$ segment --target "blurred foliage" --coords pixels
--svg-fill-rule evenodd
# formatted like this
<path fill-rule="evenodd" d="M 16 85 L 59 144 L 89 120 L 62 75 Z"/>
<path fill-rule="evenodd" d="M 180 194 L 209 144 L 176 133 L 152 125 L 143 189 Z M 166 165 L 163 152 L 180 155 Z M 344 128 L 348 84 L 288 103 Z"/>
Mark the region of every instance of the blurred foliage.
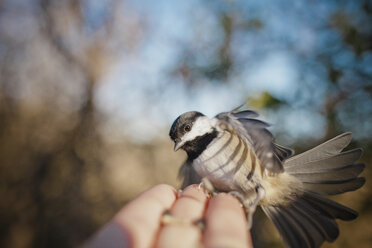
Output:
<path fill-rule="evenodd" d="M 279 107 L 284 104 L 285 104 L 285 102 L 275 97 L 271 94 L 268 92 L 264 92 L 257 96 L 253 96 L 248 98 L 248 106 L 251 106 L 252 108 L 261 109 L 265 108 L 270 109 L 275 109 Z"/>
<path fill-rule="evenodd" d="M 371 34 L 367 32 L 363 32 L 362 28 L 358 23 L 353 24 L 348 14 L 342 11 L 339 11 L 332 15 L 330 19 L 330 23 L 332 27 L 339 31 L 342 36 L 344 42 L 352 47 L 356 55 L 359 56 L 363 54 L 363 53 L 372 49 L 372 44 L 370 43 L 371 39 Z M 370 9 L 370 3 L 366 2 L 364 6 L 366 13 L 371 14 Z"/>
<path fill-rule="evenodd" d="M 99 108 L 96 95 L 110 68 L 142 50 L 150 32 L 146 18 L 125 5 L 126 1 L 112 0 L 106 2 L 78 0 L 44 0 L 16 1 L 0 1 L 0 231 L 0 247 L 73 247 L 80 244 L 104 223 L 108 221 L 126 202 L 145 189 L 158 183 L 167 183 L 177 186 L 177 170 L 183 159 L 172 152 L 172 145 L 165 136 L 163 140 L 155 140 L 148 144 L 137 144 L 128 139 L 117 143 L 109 142 L 103 134 L 107 124 L 107 114 Z M 235 76 L 277 49 L 291 52 L 297 59 L 297 68 L 303 81 L 288 98 L 266 91 L 259 95 L 248 95 L 248 103 L 257 109 L 278 113 L 280 122 L 286 118 L 281 111 L 312 108 L 326 119 L 322 141 L 349 129 L 360 133 L 351 147 L 361 146 L 366 150 L 362 160 L 368 165 L 364 175 L 368 178 L 367 183 L 358 193 L 342 195 L 337 199 L 360 212 L 360 219 L 350 223 L 341 223 L 340 239 L 327 247 L 369 247 L 372 242 L 372 200 L 371 182 L 372 140 L 371 135 L 372 97 L 371 70 L 372 22 L 371 1 L 328 1 L 333 10 L 318 19 L 305 13 L 310 9 L 323 8 L 323 1 L 310 1 L 296 7 L 295 18 L 313 26 L 322 41 L 310 50 L 299 47 L 300 41 L 272 33 L 268 28 L 269 15 L 247 10 L 246 1 L 199 1 L 216 19 L 219 29 L 213 35 L 212 42 L 203 47 L 197 38 L 193 42 L 180 44 L 182 52 L 169 69 L 169 81 L 179 76 L 190 91 L 204 84 L 230 84 Z M 272 225 L 259 213 L 255 222 L 254 239 L 257 247 L 283 247 Z M 297 151 L 303 151 L 321 141 L 313 137 L 293 143 Z M 283 0 L 284 9 L 273 10 L 275 15 L 286 15 L 289 3 Z M 240 56 L 245 47 L 252 47 L 246 58 Z M 236 37 L 249 37 L 242 43 L 236 43 Z M 310 75 L 325 75 L 320 81 Z M 319 89 L 324 89 L 323 97 L 319 97 Z M 148 91 L 149 99 L 157 93 Z M 258 44 L 256 37 L 267 42 Z"/>

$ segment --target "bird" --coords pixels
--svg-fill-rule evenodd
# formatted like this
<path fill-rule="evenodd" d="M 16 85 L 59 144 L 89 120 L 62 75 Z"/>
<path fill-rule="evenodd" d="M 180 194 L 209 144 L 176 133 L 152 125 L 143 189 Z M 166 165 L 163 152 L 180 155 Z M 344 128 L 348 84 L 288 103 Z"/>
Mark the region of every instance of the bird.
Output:
<path fill-rule="evenodd" d="M 332 242 L 339 236 L 339 229 L 336 220 L 350 221 L 356 219 L 358 215 L 356 211 L 327 197 L 359 189 L 365 182 L 365 178 L 359 176 L 366 166 L 358 161 L 364 151 L 360 148 L 343 151 L 352 139 L 352 132 L 347 132 L 342 134 L 298 155 L 294 155 L 294 150 L 275 143 L 272 133 L 267 129 L 270 125 L 259 119 L 257 112 L 250 110 L 242 110 L 238 107 L 230 111 L 220 113 L 211 119 L 198 111 L 187 112 L 179 116 L 173 123 L 168 134 L 174 143 L 174 151 L 181 149 L 186 152 L 187 158 L 179 170 L 179 176 L 183 181 L 181 189 L 191 184 L 200 184 L 213 193 L 224 192 L 231 194 L 239 199 L 247 214 L 248 226 L 252 226 L 252 216 L 258 205 L 276 227 L 286 246 L 291 248 L 306 247 L 311 248 L 320 247 L 325 241 Z"/>

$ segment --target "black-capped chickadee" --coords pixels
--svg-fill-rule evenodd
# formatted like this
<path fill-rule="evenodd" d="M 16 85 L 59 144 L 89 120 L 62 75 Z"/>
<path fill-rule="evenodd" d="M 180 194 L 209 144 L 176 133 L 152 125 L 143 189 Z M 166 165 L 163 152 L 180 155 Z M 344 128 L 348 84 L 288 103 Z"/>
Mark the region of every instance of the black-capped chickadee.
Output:
<path fill-rule="evenodd" d="M 187 159 L 180 169 L 180 176 L 184 179 L 182 187 L 195 183 L 200 183 L 204 178 L 205 186 L 210 183 L 215 191 L 222 192 L 228 192 L 239 198 L 248 214 L 249 223 L 258 204 L 277 228 L 287 246 L 295 248 L 304 247 L 319 247 L 325 240 L 331 242 L 335 240 L 339 234 L 338 226 L 335 219 L 339 219 L 348 221 L 357 218 L 357 212 L 324 196 L 338 194 L 358 189 L 365 183 L 365 179 L 357 176 L 364 170 L 364 164 L 355 162 L 361 157 L 362 149 L 357 149 L 341 152 L 350 143 L 352 133 L 344 133 L 310 150 L 293 157 L 293 150 L 274 143 L 272 135 L 266 128 L 270 125 L 257 119 L 258 113 L 249 110 L 243 111 L 234 111 L 222 113 L 211 119 L 198 112 L 187 112 L 178 117 L 174 122 L 170 130 L 170 136 L 174 143 L 174 150 L 183 149 L 187 154 Z"/>

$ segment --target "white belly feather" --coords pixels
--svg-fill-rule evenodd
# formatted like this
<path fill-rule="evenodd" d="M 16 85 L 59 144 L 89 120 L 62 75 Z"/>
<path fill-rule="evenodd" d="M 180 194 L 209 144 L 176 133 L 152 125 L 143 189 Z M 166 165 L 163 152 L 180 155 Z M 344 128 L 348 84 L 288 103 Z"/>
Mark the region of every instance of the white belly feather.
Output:
<path fill-rule="evenodd" d="M 272 177 L 265 175 L 261 169 L 260 163 L 253 153 L 249 150 L 247 146 L 238 136 L 234 135 L 227 131 L 224 131 L 211 143 L 199 157 L 194 160 L 193 167 L 200 176 L 208 178 L 214 186 L 220 191 L 236 191 L 248 193 L 259 185 L 264 188 L 266 193 L 260 204 L 269 205 L 282 204 L 286 204 L 288 196 L 301 192 L 302 185 L 299 180 L 285 172 Z"/>
<path fill-rule="evenodd" d="M 221 190 L 238 190 L 239 179 L 241 183 L 242 177 L 246 177 L 243 179 L 245 182 L 250 169 L 249 163 L 247 164 L 250 158 L 250 154 L 245 154 L 244 161 L 239 161 L 245 152 L 246 146 L 242 140 L 237 136 L 225 131 L 218 136 L 215 141 L 212 142 L 199 157 L 195 159 L 193 164 L 194 168 L 201 177 L 207 177 L 212 183 L 216 187 Z M 237 165 L 241 164 L 238 171 Z"/>

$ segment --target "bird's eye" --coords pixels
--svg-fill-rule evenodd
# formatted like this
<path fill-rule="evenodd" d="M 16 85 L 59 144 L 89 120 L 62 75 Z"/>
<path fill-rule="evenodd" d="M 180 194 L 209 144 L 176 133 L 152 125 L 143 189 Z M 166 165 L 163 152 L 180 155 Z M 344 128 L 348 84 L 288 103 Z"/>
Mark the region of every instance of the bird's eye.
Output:
<path fill-rule="evenodd" d="M 184 128 L 185 131 L 188 132 L 191 130 L 191 126 L 190 125 L 186 125 Z"/>

